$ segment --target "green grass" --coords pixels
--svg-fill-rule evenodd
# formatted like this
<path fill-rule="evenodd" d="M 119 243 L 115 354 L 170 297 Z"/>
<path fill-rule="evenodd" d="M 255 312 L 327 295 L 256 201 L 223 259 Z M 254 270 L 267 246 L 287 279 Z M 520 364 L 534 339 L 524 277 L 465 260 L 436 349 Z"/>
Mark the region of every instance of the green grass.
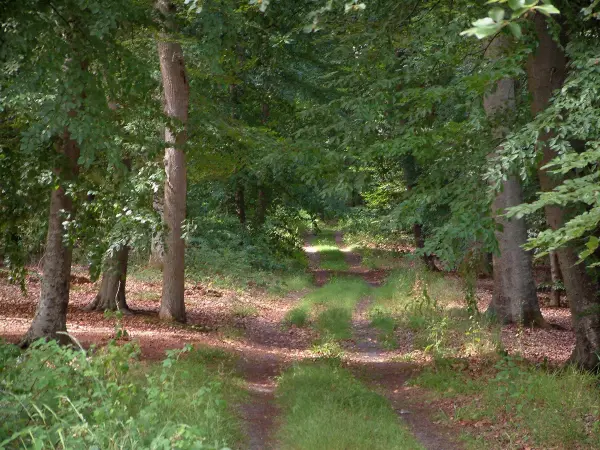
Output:
<path fill-rule="evenodd" d="M 362 279 L 351 277 L 338 277 L 333 279 L 321 288 L 313 291 L 303 298 L 296 310 L 303 310 L 311 313 L 316 327 L 324 339 L 346 339 L 350 337 L 352 313 L 359 300 L 370 292 L 370 288 Z M 301 314 L 297 311 L 292 314 Z"/>
<path fill-rule="evenodd" d="M 492 440 L 488 437 L 484 438 L 476 432 L 467 437 L 471 448 L 522 448 L 517 442 L 526 442 L 534 448 L 600 448 L 600 423 L 597 418 L 600 411 L 600 393 L 596 376 L 571 369 L 552 372 L 533 367 L 517 357 L 501 357 L 494 367 L 475 378 L 453 364 L 443 363 L 420 374 L 412 383 L 431 390 L 438 396 L 448 398 L 461 397 L 461 406 L 455 409 L 452 419 L 457 421 L 482 422 L 501 429 L 502 433 Z"/>
<path fill-rule="evenodd" d="M 269 293 L 277 295 L 285 295 L 291 292 L 298 292 L 312 287 L 312 277 L 303 271 L 299 272 L 283 273 L 279 275 L 277 279 L 268 284 L 267 289 Z"/>
<path fill-rule="evenodd" d="M 232 314 L 237 317 L 240 318 L 253 317 L 258 315 L 258 309 L 252 305 L 246 304 L 236 304 L 232 309 Z"/>
<path fill-rule="evenodd" d="M 327 229 L 321 231 L 315 239 L 314 238 L 313 246 L 320 257 L 319 267 L 322 269 L 336 271 L 344 271 L 350 269 L 345 259 L 346 258 L 345 253 L 341 251 L 335 241 L 335 231 Z"/>
<path fill-rule="evenodd" d="M 388 349 L 393 349 L 397 347 L 396 339 L 394 333 L 398 325 L 397 320 L 390 315 L 378 311 L 373 313 L 372 312 L 370 326 L 379 330 L 378 339 L 383 346 Z"/>
<path fill-rule="evenodd" d="M 307 325 L 309 320 L 309 314 L 306 308 L 300 307 L 296 307 L 298 308 L 291 309 L 286 315 L 284 320 L 285 324 L 289 326 L 293 325 L 297 327 L 303 327 Z"/>
<path fill-rule="evenodd" d="M 144 282 L 152 283 L 157 282 L 162 282 L 162 271 L 158 269 L 148 267 L 140 266 L 133 266 L 128 270 L 128 275 L 134 278 L 139 281 Z"/>
<path fill-rule="evenodd" d="M 396 269 L 400 267 L 405 267 L 407 264 L 403 254 L 397 251 L 365 247 L 355 246 L 354 250 L 362 255 L 362 265 L 370 269 Z"/>
<path fill-rule="evenodd" d="M 161 298 L 161 292 L 141 291 L 143 292 L 139 292 L 133 293 L 133 296 L 138 299 L 144 301 L 160 302 Z"/>
<path fill-rule="evenodd" d="M 337 246 L 323 245 L 319 245 L 314 247 L 320 256 L 319 268 L 326 270 L 337 271 L 344 271 L 349 269 L 349 265 L 347 263 L 345 259 L 346 258 L 345 253 L 340 250 Z"/>
<path fill-rule="evenodd" d="M 342 307 L 330 307 L 318 315 L 316 326 L 320 333 L 328 339 L 338 340 L 349 339 L 352 335 L 351 331 L 352 311 L 351 309 Z"/>
<path fill-rule="evenodd" d="M 371 391 L 348 372 L 336 365 L 321 362 L 296 365 L 280 377 L 277 392 L 278 400 L 283 411 L 283 423 L 277 435 L 282 449 L 309 450 L 386 449 L 421 449 L 422 447 L 400 422 L 397 416 L 385 398 Z"/>

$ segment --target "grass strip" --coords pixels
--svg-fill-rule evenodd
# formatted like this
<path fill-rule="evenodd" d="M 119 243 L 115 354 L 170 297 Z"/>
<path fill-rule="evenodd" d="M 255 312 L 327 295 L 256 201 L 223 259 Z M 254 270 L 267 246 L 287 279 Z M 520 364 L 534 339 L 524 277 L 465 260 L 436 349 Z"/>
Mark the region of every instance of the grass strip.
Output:
<path fill-rule="evenodd" d="M 314 324 L 324 338 L 337 340 L 351 338 L 351 329 L 352 313 L 359 300 L 370 292 L 370 287 L 361 279 L 353 277 L 338 277 L 304 297 L 299 306 L 289 311 L 286 317 L 286 323 L 298 326 L 305 326 L 311 317 Z"/>
<path fill-rule="evenodd" d="M 278 436 L 282 449 L 308 450 L 385 449 L 419 449 L 423 448 L 400 422 L 387 400 L 378 394 L 371 391 L 346 370 L 332 363 L 320 361 L 316 363 L 304 363 L 294 366 L 280 377 L 277 391 L 278 399 L 283 411 L 283 424 L 279 431 Z"/>
<path fill-rule="evenodd" d="M 319 267 L 324 270 L 341 271 L 348 270 L 349 267 L 346 261 L 346 256 L 337 245 L 335 238 L 335 231 L 331 230 L 322 230 L 315 239 L 313 245 L 314 249 L 320 256 L 320 260 Z"/>

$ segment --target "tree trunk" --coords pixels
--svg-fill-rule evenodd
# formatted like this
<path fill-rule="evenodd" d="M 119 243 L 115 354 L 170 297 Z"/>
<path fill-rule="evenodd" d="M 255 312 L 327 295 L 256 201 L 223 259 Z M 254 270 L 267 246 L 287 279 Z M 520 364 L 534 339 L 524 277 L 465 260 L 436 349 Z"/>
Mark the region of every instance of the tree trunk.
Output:
<path fill-rule="evenodd" d="M 258 199 L 256 213 L 256 224 L 261 227 L 265 222 L 266 218 L 266 214 L 268 207 L 268 197 L 263 187 L 259 187 L 258 192 Z"/>
<path fill-rule="evenodd" d="M 415 245 L 417 249 L 423 249 L 425 244 L 422 229 L 422 224 L 415 223 L 413 226 L 413 234 L 415 241 Z M 422 259 L 426 267 L 431 271 L 439 271 L 436 265 L 434 260 L 433 255 L 423 254 Z"/>
<path fill-rule="evenodd" d="M 500 254 L 493 257 L 494 292 L 487 313 L 492 315 L 503 323 L 518 323 L 528 326 L 532 325 L 546 326 L 540 310 L 535 282 L 534 281 L 531 255 L 521 247 L 527 240 L 527 232 L 524 220 L 514 218 L 509 220 L 496 214 L 496 221 L 502 228 L 496 232 Z M 523 203 L 521 183 L 517 177 L 511 176 L 503 184 L 503 191 L 498 193 L 493 203 L 493 210 L 503 214 L 507 208 Z"/>
<path fill-rule="evenodd" d="M 20 344 L 25 347 L 40 338 L 54 339 L 62 343 L 66 343 L 70 341 L 68 337 L 58 332 L 66 332 L 66 318 L 69 299 L 72 252 L 72 247 L 65 245 L 63 238 L 65 231 L 63 226 L 64 214 L 73 213 L 73 206 L 71 198 L 65 192 L 64 180 L 73 180 L 78 174 L 78 162 L 80 151 L 75 141 L 71 140 L 68 131 L 64 132 L 60 151 L 65 157 L 65 163 L 61 168 L 56 170 L 61 179 L 61 183 L 57 189 L 53 189 L 51 196 L 47 238 L 43 266 L 43 274 L 40 298 L 32 324 Z"/>
<path fill-rule="evenodd" d="M 245 197 L 244 187 L 242 184 L 237 184 L 235 193 L 235 197 L 236 213 L 238 217 L 240 224 L 245 225 L 246 221 Z"/>
<path fill-rule="evenodd" d="M 597 370 L 599 365 L 600 343 L 600 299 L 598 295 L 598 286 L 587 273 L 585 264 L 577 264 L 578 257 L 574 249 L 568 246 L 556 250 L 571 310 L 576 342 L 575 348 L 569 361 L 584 369 Z M 566 76 L 566 56 L 550 35 L 545 17 L 537 13 L 534 18 L 534 25 L 539 41 L 539 46 L 527 63 L 529 89 L 532 96 L 532 113 L 536 115 L 547 107 L 554 90 L 561 88 Z M 542 148 L 543 154 L 538 173 L 542 190 L 547 192 L 553 190 L 561 181 L 557 176 L 550 174 L 542 167 L 558 155 L 547 143 L 552 136 L 552 132 L 540 134 L 538 145 Z M 562 227 L 567 220 L 565 210 L 556 204 L 545 208 L 546 220 L 549 226 L 555 230 Z"/>
<path fill-rule="evenodd" d="M 560 269 L 558 258 L 558 255 L 556 251 L 551 251 L 549 254 L 551 273 L 552 288 L 551 289 L 549 306 L 556 307 L 560 307 L 560 289 L 557 289 L 556 287 L 558 283 L 562 283 L 562 275 Z"/>
<path fill-rule="evenodd" d="M 185 219 L 186 211 L 186 163 L 183 148 L 187 139 L 185 128 L 188 119 L 189 87 L 185 69 L 183 50 L 179 43 L 171 41 L 168 36 L 162 34 L 158 48 L 165 103 L 165 114 L 182 128 L 177 130 L 170 122 L 165 129 L 165 142 L 167 146 L 165 153 L 165 168 L 166 172 L 164 210 L 164 217 L 167 228 L 165 243 L 166 249 L 164 257 L 162 298 L 159 313 L 159 318 L 184 322 L 186 318 L 184 299 L 185 265 L 185 244 L 182 238 L 182 223 Z M 157 5 L 160 12 L 167 18 L 166 23 L 173 19 L 175 7 L 167 0 L 160 0 Z"/>
<path fill-rule="evenodd" d="M 103 273 L 100 289 L 98 293 L 94 299 L 85 309 L 89 311 L 97 310 L 98 311 L 105 311 L 107 310 L 114 311 L 118 310 L 124 313 L 131 313 L 126 303 L 126 297 L 125 293 L 128 261 L 129 247 L 124 245 L 110 257 L 106 268 Z"/>
<path fill-rule="evenodd" d="M 495 317 L 502 323 L 519 323 L 527 326 L 532 325 L 546 326 L 540 310 L 533 274 L 531 254 L 521 247 L 527 242 L 527 231 L 524 219 L 507 219 L 504 215 L 507 208 L 519 205 L 523 202 L 522 187 L 519 179 L 515 176 L 510 176 L 502 185 L 501 191 L 497 193 L 492 205 L 492 215 L 499 226 L 495 234 L 499 248 L 499 254 L 493 256 L 494 292 L 487 313 Z M 505 78 L 497 81 L 493 91 L 484 96 L 484 108 L 492 126 L 492 135 L 496 141 L 501 142 L 507 134 L 507 121 L 514 116 L 516 108 L 515 97 L 515 84 L 513 78 Z M 505 55 L 509 44 L 507 36 L 499 35 L 486 48 L 486 57 L 494 62 Z"/>
<path fill-rule="evenodd" d="M 149 267 L 162 270 L 164 261 L 165 249 L 162 233 L 159 232 L 152 235 L 151 240 L 151 251 L 149 261 Z M 153 195 L 153 208 L 159 216 L 161 225 L 164 223 L 164 189 L 160 189 Z"/>

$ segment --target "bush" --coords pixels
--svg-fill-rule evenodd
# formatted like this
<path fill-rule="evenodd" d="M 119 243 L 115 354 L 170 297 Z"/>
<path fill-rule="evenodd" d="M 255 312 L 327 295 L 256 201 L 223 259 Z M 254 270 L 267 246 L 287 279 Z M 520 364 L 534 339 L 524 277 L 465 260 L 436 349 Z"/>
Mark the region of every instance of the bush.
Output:
<path fill-rule="evenodd" d="M 206 366 L 195 361 L 193 365 L 179 360 L 182 353 L 191 351 L 190 347 L 176 351 L 169 351 L 161 366 L 145 369 L 134 360 L 139 351 L 133 343 L 120 346 L 112 344 L 90 355 L 83 350 L 59 346 L 54 342 L 37 341 L 23 354 L 11 346 L 0 345 L 0 388 L 3 394 L 0 398 L 0 447 L 89 449 L 148 448 L 217 449 L 236 439 L 237 425 L 226 405 L 223 394 L 223 384 L 207 371 Z"/>

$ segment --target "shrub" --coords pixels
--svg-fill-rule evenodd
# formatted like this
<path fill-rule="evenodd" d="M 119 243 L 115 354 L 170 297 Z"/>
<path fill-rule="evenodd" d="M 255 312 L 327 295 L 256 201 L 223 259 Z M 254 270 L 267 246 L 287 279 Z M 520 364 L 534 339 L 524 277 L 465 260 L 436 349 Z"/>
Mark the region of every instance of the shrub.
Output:
<path fill-rule="evenodd" d="M 92 448 L 114 449 L 121 448 L 181 448 L 214 449 L 227 447 L 225 443 L 235 441 L 237 425 L 223 398 L 223 385 L 199 363 L 190 364 L 180 360 L 181 355 L 190 351 L 191 347 L 168 352 L 167 357 L 160 366 L 151 366 L 145 370 L 135 359 L 139 351 L 133 343 L 119 346 L 112 343 L 90 355 L 81 349 L 58 346 L 55 342 L 37 341 L 27 351 L 20 353 L 12 346 L 0 345 L 0 388 L 3 394 L 0 398 L 0 447 L 53 448 L 87 449 Z"/>

